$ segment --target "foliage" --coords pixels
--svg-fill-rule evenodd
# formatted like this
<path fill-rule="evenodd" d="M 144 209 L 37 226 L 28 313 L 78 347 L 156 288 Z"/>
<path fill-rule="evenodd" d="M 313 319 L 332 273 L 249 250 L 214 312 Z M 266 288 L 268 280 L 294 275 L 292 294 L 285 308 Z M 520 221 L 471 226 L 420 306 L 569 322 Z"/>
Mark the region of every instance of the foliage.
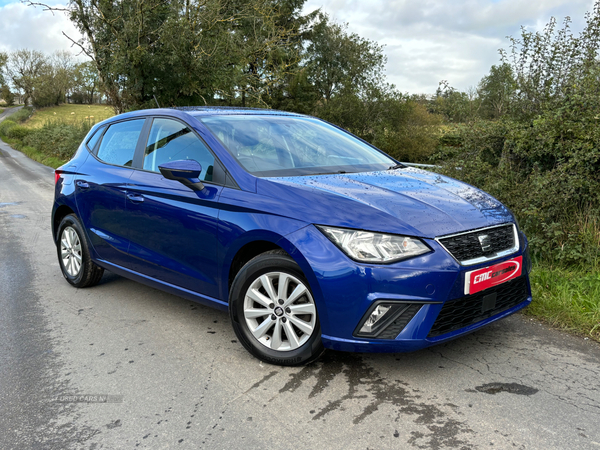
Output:
<path fill-rule="evenodd" d="M 0 99 L 2 99 L 5 101 L 7 106 L 11 106 L 14 105 L 14 100 L 15 96 L 7 85 L 2 85 L 0 88 Z"/>
<path fill-rule="evenodd" d="M 31 130 L 21 125 L 16 125 L 12 126 L 5 130 L 5 134 L 8 138 L 22 140 L 29 134 L 30 134 Z"/>
<path fill-rule="evenodd" d="M 97 100 L 99 87 L 99 75 L 92 61 L 87 61 L 89 62 L 80 63 L 75 66 L 73 73 L 73 91 L 71 94 L 71 100 L 77 103 L 83 103 L 92 104 Z"/>
<path fill-rule="evenodd" d="M 72 158 L 80 144 L 91 128 L 93 124 L 88 121 L 81 121 L 74 123 L 67 123 L 57 120 L 47 122 L 41 127 L 34 130 L 29 128 L 30 132 L 23 140 L 24 144 L 33 147 L 44 155 L 51 156 L 66 161 Z"/>
<path fill-rule="evenodd" d="M 24 107 L 10 115 L 10 119 L 18 123 L 22 123 L 29 119 L 33 113 L 33 108 L 31 107 Z"/>
<path fill-rule="evenodd" d="M 0 86 L 4 86 L 6 83 L 6 81 L 4 77 L 4 67 L 6 64 L 8 60 L 8 54 L 4 53 L 5 52 L 0 52 Z"/>
<path fill-rule="evenodd" d="M 493 65 L 490 70 L 490 73 L 480 81 L 478 89 L 478 94 L 481 100 L 482 116 L 491 119 L 497 119 L 501 117 L 506 113 L 516 89 L 516 84 L 513 73 L 512 67 L 506 63 L 497 66 Z"/>
<path fill-rule="evenodd" d="M 342 127 L 386 152 L 396 159 L 415 162 L 424 161 L 434 152 L 437 144 L 436 133 L 441 121 L 439 117 L 428 113 L 424 107 L 391 89 L 371 87 L 362 99 L 356 95 L 342 95 L 334 97 L 329 101 L 318 106 L 315 112 L 317 116 Z"/>
<path fill-rule="evenodd" d="M 46 64 L 46 59 L 43 53 L 35 50 L 31 50 L 21 49 L 9 54 L 8 61 L 6 67 L 7 76 L 14 87 L 24 93 L 24 101 L 25 105 L 29 104 L 33 96 L 35 85 L 43 74 Z"/>
<path fill-rule="evenodd" d="M 340 94 L 353 94 L 358 96 L 369 91 L 374 86 L 382 86 L 384 78 L 384 69 L 386 58 L 383 53 L 383 47 L 372 41 L 361 37 L 354 33 L 348 34 L 347 25 L 331 24 L 327 15 L 321 14 L 318 23 L 312 28 L 305 58 L 308 78 L 325 102 Z"/>
<path fill-rule="evenodd" d="M 24 108 L 0 123 L 0 136 L 12 145 L 38 161 L 56 168 L 63 164 L 71 158 L 90 129 L 96 122 L 112 115 L 111 110 L 104 106 L 66 105 L 38 110 L 31 116 L 32 108 Z M 90 112 L 94 112 L 98 118 L 90 117 Z M 25 123 L 19 126 L 17 122 Z"/>
<path fill-rule="evenodd" d="M 542 32 L 532 32 L 523 28 L 520 38 L 510 38 L 511 46 L 510 52 L 501 52 L 504 63 L 511 65 L 515 77 L 516 91 L 511 103 L 511 115 L 518 120 L 532 120 L 549 109 L 561 106 L 564 100 L 572 94 L 572 90 L 579 88 L 581 83 L 591 84 L 598 79 L 598 52 L 600 45 L 600 2 L 596 1 L 591 12 L 586 14 L 586 26 L 579 36 L 574 36 L 570 29 L 570 18 L 565 18 L 562 28 L 557 29 L 556 19 L 552 18 Z"/>
<path fill-rule="evenodd" d="M 573 331 L 600 341 L 600 269 L 597 265 L 585 269 L 581 268 L 572 268 L 567 270 L 563 268 L 542 264 L 535 267 L 531 274 L 531 284 L 534 300 L 525 313 L 534 315 L 554 326 Z"/>
<path fill-rule="evenodd" d="M 66 51 L 55 53 L 46 59 L 40 74 L 34 84 L 33 103 L 34 107 L 44 107 L 54 105 L 58 105 L 65 101 L 67 93 L 73 85 L 75 66 L 72 56 Z"/>
<path fill-rule="evenodd" d="M 460 123 L 470 121 L 478 117 L 481 106 L 481 100 L 477 95 L 476 91 L 471 89 L 467 92 L 461 92 L 450 86 L 447 81 L 443 80 L 440 84 L 433 99 L 428 102 L 429 110 L 433 113 L 442 115 L 448 122 Z"/>
<path fill-rule="evenodd" d="M 502 99 L 502 118 L 497 121 L 476 120 L 455 127 L 445 135 L 443 144 L 432 160 L 445 165 L 445 172 L 489 191 L 513 210 L 530 238 L 534 255 L 538 258 L 568 264 L 589 264 L 597 258 L 599 250 L 598 233 L 584 232 L 586 223 L 593 223 L 600 215 L 600 68 L 597 61 L 600 44 L 600 1 L 587 16 L 587 26 L 578 38 L 570 34 L 567 21 L 562 29 L 556 30 L 554 18 L 543 31 L 535 33 L 523 29 L 521 39 L 511 39 L 513 46 L 510 54 L 503 54 L 504 65 L 493 69 L 479 86 L 488 96 L 483 104 L 492 103 L 493 93 L 504 95 L 509 102 L 505 107 Z M 500 115 L 500 109 L 496 107 L 496 115 Z"/>
<path fill-rule="evenodd" d="M 71 19 L 85 37 L 77 44 L 94 61 L 103 89 L 118 113 L 133 108 L 147 107 L 154 104 L 154 95 L 164 106 L 216 103 L 240 98 L 243 105 L 248 97 L 255 103 L 265 105 L 273 89 L 288 75 L 290 70 L 299 60 L 301 28 L 307 19 L 298 14 L 305 0 L 200 1 L 178 0 L 167 2 L 156 0 L 118 3 L 81 0 L 69 4 L 68 11 Z"/>
<path fill-rule="evenodd" d="M 39 128 L 49 121 L 60 121 L 69 124 L 74 124 L 83 121 L 89 121 L 92 123 L 96 123 L 113 116 L 114 112 L 110 106 L 94 104 L 95 105 L 85 105 L 65 104 L 63 105 L 38 109 L 35 112 L 27 122 L 26 126 L 30 128 Z"/>
<path fill-rule="evenodd" d="M 1 122 L 0 123 L 0 136 L 6 136 L 8 131 L 13 127 L 17 125 L 15 121 L 8 119 L 6 119 Z"/>

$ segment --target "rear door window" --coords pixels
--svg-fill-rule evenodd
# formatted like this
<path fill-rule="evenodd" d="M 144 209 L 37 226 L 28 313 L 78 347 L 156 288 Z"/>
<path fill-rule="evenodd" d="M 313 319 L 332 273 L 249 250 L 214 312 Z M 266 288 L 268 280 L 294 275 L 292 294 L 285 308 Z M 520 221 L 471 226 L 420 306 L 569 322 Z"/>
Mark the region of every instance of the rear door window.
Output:
<path fill-rule="evenodd" d="M 118 123 L 111 125 L 103 136 L 97 155 L 100 160 L 110 164 L 131 167 L 137 143 L 144 124 L 145 119 L 138 119 Z"/>

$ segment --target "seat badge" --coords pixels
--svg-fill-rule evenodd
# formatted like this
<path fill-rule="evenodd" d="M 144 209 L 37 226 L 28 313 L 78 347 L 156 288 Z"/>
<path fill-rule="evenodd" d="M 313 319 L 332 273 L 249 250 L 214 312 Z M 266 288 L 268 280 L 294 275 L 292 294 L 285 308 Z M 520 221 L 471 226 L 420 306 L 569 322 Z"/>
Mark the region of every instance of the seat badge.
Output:
<path fill-rule="evenodd" d="M 479 235 L 478 238 L 481 248 L 483 252 L 487 252 L 491 247 L 490 239 L 489 235 Z"/>

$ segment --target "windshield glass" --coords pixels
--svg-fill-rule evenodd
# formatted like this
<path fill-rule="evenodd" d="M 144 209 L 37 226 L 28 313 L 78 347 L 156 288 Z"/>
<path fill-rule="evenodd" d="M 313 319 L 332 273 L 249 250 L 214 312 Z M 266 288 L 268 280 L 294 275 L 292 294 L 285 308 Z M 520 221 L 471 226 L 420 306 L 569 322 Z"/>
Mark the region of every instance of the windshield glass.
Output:
<path fill-rule="evenodd" d="M 397 163 L 377 150 L 339 129 L 317 119 L 302 117 L 255 115 L 216 115 L 205 117 L 198 117 L 247 171 L 258 177 L 274 177 L 386 170 Z"/>

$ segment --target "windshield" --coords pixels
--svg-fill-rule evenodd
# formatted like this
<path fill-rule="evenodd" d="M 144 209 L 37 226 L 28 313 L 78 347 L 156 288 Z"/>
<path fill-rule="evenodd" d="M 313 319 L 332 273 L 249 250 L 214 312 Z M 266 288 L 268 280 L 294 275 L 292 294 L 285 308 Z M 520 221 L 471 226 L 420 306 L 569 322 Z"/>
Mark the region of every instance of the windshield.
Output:
<path fill-rule="evenodd" d="M 340 129 L 314 118 L 302 117 L 255 115 L 216 115 L 199 118 L 248 172 L 258 177 L 273 177 L 374 171 L 387 169 L 397 163 L 384 154 Z"/>

